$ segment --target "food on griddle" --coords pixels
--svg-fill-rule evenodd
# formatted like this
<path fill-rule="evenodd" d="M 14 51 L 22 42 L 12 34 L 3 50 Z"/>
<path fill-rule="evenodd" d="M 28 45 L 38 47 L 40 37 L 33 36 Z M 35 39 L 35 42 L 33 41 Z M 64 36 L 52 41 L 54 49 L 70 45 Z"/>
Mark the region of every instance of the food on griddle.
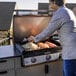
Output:
<path fill-rule="evenodd" d="M 48 48 L 52 48 L 57 47 L 57 45 L 48 41 L 44 41 L 46 42 L 39 42 L 36 44 L 32 42 L 29 42 L 21 46 L 26 50 L 29 51 L 41 49 Z"/>
<path fill-rule="evenodd" d="M 36 44 L 32 42 L 29 42 L 21 46 L 24 48 L 24 49 L 28 51 L 35 50 L 39 49 L 39 48 Z"/>
<path fill-rule="evenodd" d="M 38 42 L 37 45 L 41 48 L 49 48 L 48 44 L 40 42 Z"/>
<path fill-rule="evenodd" d="M 48 41 L 44 42 L 51 48 L 57 47 L 57 45 Z"/>

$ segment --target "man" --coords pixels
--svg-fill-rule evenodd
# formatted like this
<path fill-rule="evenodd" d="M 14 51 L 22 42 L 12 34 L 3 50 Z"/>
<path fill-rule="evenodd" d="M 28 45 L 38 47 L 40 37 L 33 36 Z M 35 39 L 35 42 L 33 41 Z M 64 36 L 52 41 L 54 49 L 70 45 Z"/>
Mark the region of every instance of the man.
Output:
<path fill-rule="evenodd" d="M 76 76 L 76 32 L 74 30 L 74 26 L 76 26 L 76 19 L 74 13 L 69 9 L 65 7 L 65 1 L 63 0 L 50 0 L 50 4 L 51 10 L 52 8 L 55 12 L 52 18 L 49 23 L 49 24 L 46 29 L 42 30 L 44 31 L 42 32 L 36 36 L 35 37 L 31 36 L 28 38 L 29 41 L 38 42 L 44 39 L 46 39 L 46 38 L 51 36 L 53 32 L 54 33 L 57 29 L 59 35 L 59 39 L 62 47 L 62 54 L 63 64 L 64 70 L 63 68 L 64 74 L 64 76 Z"/>

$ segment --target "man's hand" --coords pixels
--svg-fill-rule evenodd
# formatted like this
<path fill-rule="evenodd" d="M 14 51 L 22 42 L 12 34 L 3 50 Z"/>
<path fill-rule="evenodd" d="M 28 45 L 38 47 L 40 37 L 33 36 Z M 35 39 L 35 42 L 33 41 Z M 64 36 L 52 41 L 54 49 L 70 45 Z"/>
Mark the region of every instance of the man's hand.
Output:
<path fill-rule="evenodd" d="M 34 36 L 30 36 L 28 39 L 29 42 L 34 42 Z"/>

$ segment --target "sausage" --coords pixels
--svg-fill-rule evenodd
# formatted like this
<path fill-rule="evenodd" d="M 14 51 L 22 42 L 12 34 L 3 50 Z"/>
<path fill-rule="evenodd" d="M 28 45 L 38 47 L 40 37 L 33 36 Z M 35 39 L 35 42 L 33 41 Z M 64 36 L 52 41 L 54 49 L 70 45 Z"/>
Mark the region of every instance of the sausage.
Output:
<path fill-rule="evenodd" d="M 38 42 L 37 45 L 41 48 L 49 48 L 48 44 L 40 42 Z"/>
<path fill-rule="evenodd" d="M 48 45 L 50 48 L 57 47 L 57 45 L 53 43 L 47 41 L 44 43 L 48 44 Z"/>

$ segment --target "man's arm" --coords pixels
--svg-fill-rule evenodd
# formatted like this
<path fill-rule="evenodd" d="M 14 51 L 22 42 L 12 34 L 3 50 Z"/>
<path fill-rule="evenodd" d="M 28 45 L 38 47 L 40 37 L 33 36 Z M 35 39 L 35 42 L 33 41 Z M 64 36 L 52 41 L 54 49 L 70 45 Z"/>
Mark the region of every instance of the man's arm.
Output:
<path fill-rule="evenodd" d="M 53 33 L 59 28 L 61 27 L 62 17 L 59 15 L 55 14 L 52 18 L 50 22 L 49 23 L 49 24 L 46 29 L 45 29 L 39 34 L 34 37 L 34 41 L 36 42 L 41 41 L 47 39 L 48 36 L 49 38 L 52 34 Z"/>

